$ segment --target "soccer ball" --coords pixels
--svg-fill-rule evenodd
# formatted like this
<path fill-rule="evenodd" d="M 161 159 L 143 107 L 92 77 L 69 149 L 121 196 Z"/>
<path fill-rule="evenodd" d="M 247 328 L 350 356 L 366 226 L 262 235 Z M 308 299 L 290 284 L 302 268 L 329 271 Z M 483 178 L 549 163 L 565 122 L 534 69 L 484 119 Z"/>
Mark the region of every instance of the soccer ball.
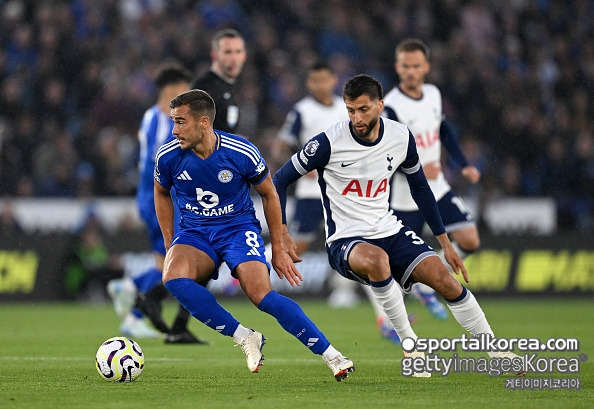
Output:
<path fill-rule="evenodd" d="M 131 382 L 137 379 L 141 374 L 144 368 L 145 357 L 139 345 L 134 340 L 124 337 L 113 337 L 102 343 L 97 352 L 96 357 L 96 368 L 102 378 L 108 381 L 119 382 Z"/>

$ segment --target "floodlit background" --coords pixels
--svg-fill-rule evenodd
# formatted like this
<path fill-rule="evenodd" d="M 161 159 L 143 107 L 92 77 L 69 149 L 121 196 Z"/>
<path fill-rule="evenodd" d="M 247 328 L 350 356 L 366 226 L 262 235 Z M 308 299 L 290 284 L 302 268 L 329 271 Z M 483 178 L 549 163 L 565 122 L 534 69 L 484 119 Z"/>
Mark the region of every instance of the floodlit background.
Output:
<path fill-rule="evenodd" d="M 594 145 L 593 141 L 594 53 L 594 5 L 588 0 L 424 1 L 367 1 L 117 0 L 0 0 L 0 255 L 0 299 L 62 299 L 103 300 L 105 295 L 97 282 L 85 293 L 67 294 L 63 287 L 68 255 L 83 231 L 94 229 L 109 255 L 109 267 L 117 274 L 133 274 L 145 265 L 144 252 L 149 248 L 133 202 L 137 177 L 137 129 L 144 110 L 155 102 L 156 94 L 150 79 L 161 62 L 173 57 L 198 75 L 209 69 L 210 36 L 220 28 L 234 27 L 246 36 L 248 60 L 241 77 L 239 134 L 251 139 L 269 159 L 271 145 L 290 107 L 305 94 L 303 82 L 307 66 L 320 59 L 327 60 L 341 78 L 337 93 L 350 76 L 364 72 L 379 78 L 386 92 L 398 82 L 392 66 L 396 43 L 407 37 L 420 37 L 430 46 L 432 68 L 428 79 L 442 90 L 445 114 L 459 134 L 463 150 L 470 162 L 483 172 L 482 182 L 472 186 L 459 176 L 459 170 L 444 156 L 443 167 L 454 190 L 471 206 L 483 240 L 482 250 L 467 260 L 479 291 L 501 295 L 525 291 L 532 294 L 591 294 L 594 290 L 594 246 L 590 240 L 594 213 Z M 311 266 L 301 268 L 324 278 L 328 275 L 322 242 L 312 249 Z M 270 162 L 272 171 L 280 165 Z"/>

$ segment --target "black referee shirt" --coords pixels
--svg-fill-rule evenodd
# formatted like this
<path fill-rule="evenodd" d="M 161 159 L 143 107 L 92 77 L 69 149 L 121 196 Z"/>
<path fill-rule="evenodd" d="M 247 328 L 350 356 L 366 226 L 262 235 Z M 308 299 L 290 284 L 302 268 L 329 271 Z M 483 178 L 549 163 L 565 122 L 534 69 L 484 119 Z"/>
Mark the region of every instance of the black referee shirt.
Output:
<path fill-rule="evenodd" d="M 211 69 L 205 74 L 196 80 L 192 86 L 192 89 L 201 89 L 210 94 L 214 101 L 216 106 L 216 113 L 213 128 L 227 132 L 234 133 L 237 127 L 239 116 L 239 108 L 234 97 L 235 89 L 235 84 L 230 84 L 216 74 Z"/>

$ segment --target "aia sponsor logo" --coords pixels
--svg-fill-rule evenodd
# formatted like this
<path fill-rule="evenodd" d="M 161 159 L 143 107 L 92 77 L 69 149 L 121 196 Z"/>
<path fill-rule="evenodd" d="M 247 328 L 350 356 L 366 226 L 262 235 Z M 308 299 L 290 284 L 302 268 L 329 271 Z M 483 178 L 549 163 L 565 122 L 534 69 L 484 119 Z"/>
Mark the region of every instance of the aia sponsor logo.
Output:
<path fill-rule="evenodd" d="M 359 197 L 375 198 L 382 193 L 386 193 L 388 188 L 388 179 L 383 179 L 378 182 L 371 180 L 359 180 L 355 179 L 350 181 L 344 190 L 343 189 L 342 195 L 345 196 L 349 194 L 353 194 Z"/>

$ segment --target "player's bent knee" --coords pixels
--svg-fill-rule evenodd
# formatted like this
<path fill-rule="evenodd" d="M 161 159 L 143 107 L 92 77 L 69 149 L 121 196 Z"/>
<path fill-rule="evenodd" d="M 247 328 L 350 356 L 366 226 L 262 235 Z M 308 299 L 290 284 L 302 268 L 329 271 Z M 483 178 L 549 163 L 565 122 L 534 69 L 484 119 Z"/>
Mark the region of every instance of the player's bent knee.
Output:
<path fill-rule="evenodd" d="M 445 274 L 436 274 L 433 279 L 433 283 L 429 285 L 432 287 L 432 288 L 446 299 L 454 299 L 459 296 L 462 290 L 462 286 L 453 275 L 448 272 Z"/>
<path fill-rule="evenodd" d="M 372 281 L 382 281 L 388 278 L 390 274 L 390 270 L 389 259 L 386 253 L 382 250 L 374 246 L 366 245 L 357 245 L 353 251 L 352 251 L 348 261 L 351 268 L 354 272 L 362 276 L 367 277 Z"/>
<path fill-rule="evenodd" d="M 471 253 L 479 249 L 480 245 L 480 238 L 478 232 L 475 228 L 470 228 L 460 232 L 456 232 L 452 233 L 452 239 L 459 245 L 460 249 L 468 253 Z"/>
<path fill-rule="evenodd" d="M 479 249 L 480 245 L 480 237 L 476 236 L 463 241 L 459 241 L 458 244 L 460 248 L 464 251 L 468 253 L 471 253 Z"/>
<path fill-rule="evenodd" d="M 180 278 L 187 278 L 196 279 L 196 273 L 192 274 L 191 271 L 196 271 L 196 266 L 192 267 L 187 259 L 183 257 L 178 256 L 174 256 L 166 260 L 163 272 L 163 281 L 164 283 L 173 279 Z"/>

